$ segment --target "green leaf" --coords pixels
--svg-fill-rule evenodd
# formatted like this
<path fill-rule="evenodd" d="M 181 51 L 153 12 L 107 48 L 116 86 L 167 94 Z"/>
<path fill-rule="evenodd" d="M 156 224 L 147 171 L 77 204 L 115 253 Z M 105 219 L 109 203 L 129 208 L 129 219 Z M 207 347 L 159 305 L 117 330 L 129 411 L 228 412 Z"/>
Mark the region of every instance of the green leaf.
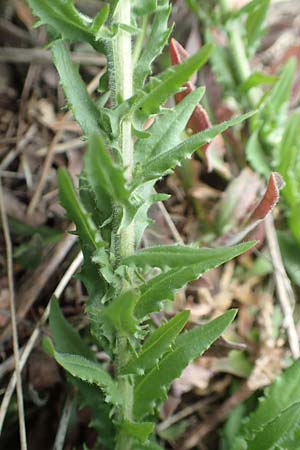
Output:
<path fill-rule="evenodd" d="M 102 189 L 114 200 L 127 206 L 130 193 L 126 188 L 126 183 L 123 171 L 114 163 L 110 155 L 106 149 L 103 141 L 99 135 L 92 135 L 89 139 L 89 145 L 87 154 L 85 160 L 85 169 L 90 183 L 95 193 L 98 203 L 101 203 L 102 197 Z"/>
<path fill-rule="evenodd" d="M 155 13 L 154 19 L 151 25 L 151 32 L 146 45 L 140 56 L 134 69 L 134 85 L 136 90 L 142 88 L 146 77 L 151 71 L 151 65 L 153 61 L 162 51 L 167 42 L 172 29 L 172 28 L 168 29 L 168 19 L 171 11 L 171 7 L 169 4 L 169 0 L 162 0 L 159 5 L 159 9 Z M 139 5 L 139 8 L 146 6 L 146 9 L 143 9 L 143 14 L 148 14 L 149 7 L 152 8 L 157 2 L 153 0 L 149 2 L 142 2 L 142 6 Z M 146 4 L 150 2 L 150 5 Z M 155 11 L 156 5 L 154 9 Z"/>
<path fill-rule="evenodd" d="M 199 52 L 179 64 L 168 69 L 157 77 L 153 78 L 146 86 L 144 90 L 140 94 L 136 96 L 136 100 L 133 105 L 133 109 L 134 115 L 133 120 L 137 128 L 141 128 L 143 124 L 152 114 L 157 114 L 160 110 L 160 106 L 164 104 L 167 99 L 178 91 L 189 79 L 194 72 L 200 69 L 206 62 L 212 49 L 211 45 L 205 45 Z"/>
<path fill-rule="evenodd" d="M 300 405 L 300 401 L 292 405 L 283 411 L 271 421 L 266 424 L 258 431 L 253 439 L 246 439 L 247 445 L 247 450 L 273 450 L 282 444 L 284 449 L 291 450 L 284 445 L 284 440 L 289 437 L 299 423 Z"/>
<path fill-rule="evenodd" d="M 206 143 L 209 143 L 216 136 L 229 128 L 238 124 L 250 117 L 254 113 L 251 112 L 214 126 L 204 131 L 200 132 L 185 140 L 181 143 L 171 149 L 164 150 L 159 154 L 155 154 L 149 157 L 148 161 L 141 168 L 142 177 L 144 182 L 154 179 L 157 179 L 168 173 L 178 165 L 185 159 L 189 157 L 198 149 Z"/>
<path fill-rule="evenodd" d="M 151 312 L 158 311 L 162 300 L 173 300 L 174 291 L 181 288 L 191 281 L 197 279 L 205 272 L 222 264 L 246 251 L 254 245 L 253 240 L 252 242 L 244 243 L 231 247 L 227 247 L 215 249 L 198 249 L 190 247 L 168 246 L 158 247 L 154 247 L 154 253 L 151 253 L 151 248 L 144 250 L 135 254 L 139 257 L 142 252 L 150 254 L 150 260 L 155 264 L 160 263 L 162 268 L 171 264 L 178 264 L 178 266 L 153 278 L 140 287 L 141 295 L 136 307 L 135 313 L 138 318 L 142 318 Z M 139 261 L 135 264 L 139 265 L 144 263 Z"/>
<path fill-rule="evenodd" d="M 173 341 L 183 328 L 187 322 L 189 317 L 189 311 L 183 311 L 178 314 L 168 322 L 159 327 L 145 342 L 137 356 L 130 360 L 128 364 L 123 368 L 122 373 L 137 373 L 142 374 L 146 370 L 154 366 L 169 348 Z"/>
<path fill-rule="evenodd" d="M 149 158 L 162 153 L 178 144 L 182 141 L 182 135 L 187 123 L 193 112 L 196 106 L 204 95 L 205 89 L 201 87 L 185 97 L 182 102 L 178 103 L 174 109 L 168 109 L 162 112 L 160 116 L 156 118 L 154 123 L 149 130 L 150 134 L 150 137 L 138 140 L 135 146 L 135 159 L 137 163 L 148 165 Z"/>
<path fill-rule="evenodd" d="M 121 424 L 121 428 L 124 433 L 131 437 L 137 438 L 136 439 L 143 443 L 147 440 L 148 436 L 153 432 L 154 428 L 154 424 L 150 422 L 132 422 L 126 421 Z"/>
<path fill-rule="evenodd" d="M 137 292 L 138 291 L 130 290 L 123 293 L 117 297 L 105 308 L 103 312 L 103 316 L 104 320 L 108 320 L 109 322 L 118 333 L 128 335 L 130 336 L 135 333 L 137 325 L 137 321 L 134 315 L 134 309 L 139 296 Z"/>
<path fill-rule="evenodd" d="M 287 122 L 278 150 L 278 165 L 277 163 L 278 170 L 284 179 L 286 184 L 282 191 L 282 193 L 290 206 L 291 206 L 300 201 L 300 183 L 299 176 L 297 172 L 297 159 L 299 158 L 300 142 L 300 116 L 297 112 L 293 112 Z"/>
<path fill-rule="evenodd" d="M 58 351 L 63 353 L 78 354 L 88 359 L 94 359 L 94 354 L 86 344 L 77 332 L 64 317 L 59 306 L 58 300 L 56 298 L 52 298 L 50 306 L 50 310 L 49 323 L 52 337 L 54 341 L 55 347 Z"/>
<path fill-rule="evenodd" d="M 246 147 L 246 154 L 247 160 L 255 171 L 262 175 L 266 178 L 269 178 L 271 171 L 266 155 L 259 139 L 258 130 L 255 130 L 252 134 L 247 142 Z"/>
<path fill-rule="evenodd" d="M 266 105 L 264 111 L 266 111 L 266 117 L 278 117 L 278 113 L 282 108 L 289 100 L 296 67 L 296 59 L 290 59 L 286 64 L 283 69 L 280 75 L 280 79 L 278 81 L 274 86 L 271 91 L 267 100 Z"/>
<path fill-rule="evenodd" d="M 256 6 L 250 10 L 246 22 L 246 26 L 247 48 L 249 53 L 253 54 L 257 47 L 259 43 L 261 36 L 263 32 L 263 26 L 266 15 L 270 4 L 270 0 L 261 0 L 258 2 L 251 2 Z"/>
<path fill-rule="evenodd" d="M 94 444 L 96 448 L 100 447 L 106 450 L 115 450 L 115 436 L 116 434 L 115 425 L 111 419 L 110 414 L 111 409 L 109 404 L 106 403 L 102 394 L 98 387 L 94 384 L 89 384 L 77 378 L 72 377 L 72 382 L 76 387 L 80 408 L 89 408 L 91 416 L 89 426 L 93 428 L 97 433 L 97 444 Z"/>
<path fill-rule="evenodd" d="M 172 350 L 151 370 L 141 377 L 135 388 L 134 395 L 134 413 L 136 417 L 141 417 L 152 413 L 157 402 L 165 398 L 170 385 L 175 378 L 179 377 L 184 368 L 193 360 L 201 355 L 223 332 L 235 317 L 236 311 L 231 310 L 207 324 L 200 326 L 180 335 L 176 340 Z"/>
<path fill-rule="evenodd" d="M 239 86 L 240 91 L 244 93 L 250 90 L 251 88 L 266 84 L 274 84 L 277 80 L 278 82 L 278 78 L 279 77 L 270 75 L 260 72 L 254 72 L 248 77 L 246 81 Z"/>
<path fill-rule="evenodd" d="M 272 385 L 265 390 L 265 397 L 262 398 L 255 412 L 251 414 L 249 418 L 242 427 L 242 435 L 250 439 L 260 430 L 270 422 L 280 415 L 283 411 L 288 409 L 293 405 L 300 402 L 300 361 L 298 360 L 279 377 L 275 381 Z"/>
<path fill-rule="evenodd" d="M 109 374 L 104 370 L 102 368 L 100 364 L 83 357 L 79 355 L 75 355 L 66 353 L 60 353 L 55 350 L 54 355 L 57 362 L 72 375 L 86 382 L 99 386 L 104 392 L 106 396 L 106 401 L 115 404 L 115 405 L 120 404 L 122 398 L 117 388 L 117 386 Z"/>
<path fill-rule="evenodd" d="M 141 2 L 138 0 L 134 2 L 133 3 L 133 9 L 134 13 L 138 16 L 149 15 L 153 13 L 154 13 L 157 8 L 157 0 L 143 0 L 143 2 Z"/>
<path fill-rule="evenodd" d="M 130 256 L 123 259 L 122 264 L 129 265 L 135 265 L 144 268 L 150 267 L 169 268 L 180 268 L 189 266 L 195 264 L 202 264 L 202 270 L 205 271 L 207 266 L 209 268 L 215 267 L 223 262 L 248 250 L 255 245 L 255 241 L 250 241 L 246 243 L 239 244 L 233 247 L 209 248 L 200 248 L 188 246 L 176 245 L 167 245 L 155 246 L 143 249 Z"/>
<path fill-rule="evenodd" d="M 66 40 L 70 40 L 82 42 L 87 42 L 94 47 L 98 51 L 103 51 L 103 46 L 95 41 L 90 19 L 82 14 L 75 8 L 72 0 L 27 0 L 34 14 L 40 18 L 40 24 L 44 24 L 49 26 L 55 30 L 56 34 Z"/>
<path fill-rule="evenodd" d="M 59 74 L 61 82 L 71 110 L 75 118 L 79 123 L 83 131 L 87 135 L 98 134 L 102 133 L 99 123 L 99 114 L 96 106 L 87 92 L 86 87 L 80 75 L 77 67 L 71 61 L 69 53 L 62 40 L 57 40 L 51 46 L 55 65 Z"/>
<path fill-rule="evenodd" d="M 99 233 L 96 229 L 90 218 L 79 201 L 77 196 L 70 176 L 64 168 L 59 168 L 57 175 L 58 177 L 58 184 L 60 201 L 62 205 L 67 211 L 69 218 L 76 224 L 77 231 L 83 243 L 88 245 L 91 249 L 95 249 L 100 246 L 101 238 Z"/>

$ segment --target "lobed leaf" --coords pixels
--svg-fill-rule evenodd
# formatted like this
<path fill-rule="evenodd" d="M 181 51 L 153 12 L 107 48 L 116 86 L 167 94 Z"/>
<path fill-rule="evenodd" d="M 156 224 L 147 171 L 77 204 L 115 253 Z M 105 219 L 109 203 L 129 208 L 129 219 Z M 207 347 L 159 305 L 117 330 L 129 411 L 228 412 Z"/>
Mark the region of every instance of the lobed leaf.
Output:
<path fill-rule="evenodd" d="M 57 35 L 62 37 L 62 39 L 83 42 L 87 42 L 91 45 L 98 51 L 103 51 L 103 46 L 95 41 L 93 30 L 91 26 L 92 20 L 78 11 L 75 7 L 72 0 L 27 0 L 34 14 L 40 18 L 40 24 L 44 24 L 51 27 Z"/>
<path fill-rule="evenodd" d="M 123 368 L 122 373 L 137 373 L 142 374 L 146 370 L 154 366 L 169 348 L 173 341 L 183 328 L 187 322 L 189 317 L 189 311 L 183 311 L 178 314 L 169 321 L 158 328 L 145 342 L 137 356 L 131 359 L 127 365 Z"/>
<path fill-rule="evenodd" d="M 106 396 L 106 401 L 116 405 L 120 404 L 122 398 L 116 384 L 108 373 L 104 370 L 102 368 L 100 364 L 83 357 L 79 355 L 75 355 L 66 353 L 60 353 L 54 350 L 54 356 L 57 362 L 72 375 L 86 382 L 97 385 L 102 389 Z"/>
<path fill-rule="evenodd" d="M 155 12 L 155 16 L 151 25 L 151 32 L 149 37 L 147 40 L 147 44 L 140 56 L 134 69 L 133 77 L 134 79 L 134 86 L 136 90 L 142 88 L 146 77 L 151 71 L 151 65 L 153 61 L 162 51 L 167 42 L 173 27 L 168 28 L 168 20 L 171 11 L 171 7 L 169 4 L 169 0 L 163 0 L 159 1 L 159 5 L 155 5 L 156 1 L 150 0 L 149 4 L 146 9 L 143 9 L 143 14 L 149 14 L 149 10 L 150 8 L 150 13 Z M 156 12 L 154 10 L 159 6 Z"/>
<path fill-rule="evenodd" d="M 182 334 L 177 338 L 171 351 L 165 355 L 158 364 L 143 376 L 137 384 L 134 391 L 134 413 L 136 417 L 142 417 L 152 413 L 157 402 L 165 398 L 170 385 L 175 378 L 179 377 L 184 368 L 193 360 L 201 355 L 222 333 L 235 317 L 236 311 L 230 310 L 221 316 L 210 322 L 202 326 L 197 327 L 192 330 Z"/>
<path fill-rule="evenodd" d="M 96 106 L 90 97 L 86 89 L 86 87 L 80 75 L 77 67 L 71 61 L 69 53 L 62 40 L 57 40 L 51 46 L 54 62 L 60 77 L 61 82 L 71 110 L 75 118 L 79 123 L 83 131 L 86 135 L 101 134 L 103 133 L 99 124 L 99 114 Z"/>

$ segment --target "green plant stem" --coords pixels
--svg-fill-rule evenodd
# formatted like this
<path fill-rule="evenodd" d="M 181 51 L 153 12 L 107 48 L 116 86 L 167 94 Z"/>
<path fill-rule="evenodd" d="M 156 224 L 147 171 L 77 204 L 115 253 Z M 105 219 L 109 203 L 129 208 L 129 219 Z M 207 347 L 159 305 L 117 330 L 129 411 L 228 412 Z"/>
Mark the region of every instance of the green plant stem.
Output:
<path fill-rule="evenodd" d="M 240 25 L 237 20 L 231 20 L 228 25 L 228 40 L 229 48 L 233 64 L 235 68 L 237 77 L 240 84 L 244 83 L 249 77 L 251 74 L 251 69 L 247 55 L 245 46 L 241 36 Z M 261 98 L 261 92 L 256 88 L 251 88 L 247 94 L 249 103 L 252 108 L 256 108 Z M 219 4 L 223 15 L 226 16 L 230 13 L 231 9 L 230 2 L 227 0 L 219 0 Z"/>
<path fill-rule="evenodd" d="M 133 67 L 132 54 L 131 35 L 127 32 L 120 29 L 113 45 L 113 52 L 116 98 L 117 102 L 125 100 L 131 97 L 133 93 Z M 128 182 L 131 182 L 133 171 L 133 139 L 131 122 L 129 118 L 125 118 L 121 124 L 119 143 L 125 169 L 125 177 Z M 123 403 L 118 412 L 118 419 L 120 422 L 125 421 L 132 421 L 133 417 L 133 389 L 128 376 L 119 376 L 118 381 L 120 389 L 123 395 Z M 121 229 L 119 236 L 119 250 L 121 258 L 131 255 L 134 251 L 134 226 L 132 223 L 129 227 Z M 131 21 L 131 0 L 120 0 L 115 13 L 114 21 L 121 24 L 130 25 Z M 128 354 L 128 343 L 126 337 L 120 335 L 117 340 L 118 371 L 127 362 Z M 116 438 L 116 450 L 130 450 L 132 445 L 132 440 L 120 431 Z"/>
<path fill-rule="evenodd" d="M 116 97 L 117 101 L 125 100 L 131 97 L 133 93 L 133 67 L 132 54 L 131 35 L 127 32 L 120 29 L 113 45 L 114 63 L 115 85 Z M 132 178 L 133 168 L 133 142 L 131 122 L 129 118 L 126 118 L 122 121 L 119 140 L 123 162 L 125 169 L 125 178 L 130 182 Z M 122 258 L 133 253 L 134 249 L 134 224 L 120 231 L 120 254 Z M 115 22 L 123 24 L 130 25 L 131 21 L 131 5 L 130 0 L 121 0 L 118 5 L 114 18 Z"/>

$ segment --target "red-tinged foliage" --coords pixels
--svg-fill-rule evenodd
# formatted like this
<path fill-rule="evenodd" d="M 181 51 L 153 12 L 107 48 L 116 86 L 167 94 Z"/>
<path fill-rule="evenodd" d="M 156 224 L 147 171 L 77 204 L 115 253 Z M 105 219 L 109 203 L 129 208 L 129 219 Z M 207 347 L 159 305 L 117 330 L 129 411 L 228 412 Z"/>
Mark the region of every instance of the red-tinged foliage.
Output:
<path fill-rule="evenodd" d="M 279 199 L 279 190 L 283 188 L 285 183 L 281 176 L 277 172 L 273 172 L 270 176 L 267 188 L 265 193 L 263 197 L 251 215 L 248 221 L 251 222 L 259 220 L 263 220 L 267 215 L 274 207 L 277 203 Z"/>

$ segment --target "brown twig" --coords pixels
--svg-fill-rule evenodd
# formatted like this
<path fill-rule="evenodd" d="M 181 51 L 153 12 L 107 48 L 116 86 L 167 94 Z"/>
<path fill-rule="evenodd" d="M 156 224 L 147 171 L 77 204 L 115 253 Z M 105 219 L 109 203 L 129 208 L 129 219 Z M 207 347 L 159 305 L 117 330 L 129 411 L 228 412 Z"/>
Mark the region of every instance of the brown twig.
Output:
<path fill-rule="evenodd" d="M 0 195 L 1 217 L 4 236 L 6 249 L 7 265 L 7 270 L 9 289 L 10 310 L 13 344 L 14 357 L 16 378 L 18 411 L 20 440 L 21 450 L 27 450 L 27 446 L 25 422 L 23 398 L 22 383 L 19 359 L 19 351 L 18 336 L 15 303 L 14 275 L 13 272 L 13 262 L 12 245 L 7 217 L 3 198 L 2 183 L 0 178 Z"/>
<path fill-rule="evenodd" d="M 23 319 L 48 282 L 50 277 L 54 274 L 57 268 L 62 262 L 67 254 L 73 246 L 77 237 L 73 235 L 67 235 L 62 241 L 57 244 L 49 258 L 45 261 L 33 272 L 31 276 L 26 278 L 24 282 L 20 286 L 17 292 L 17 304 L 19 305 L 17 311 L 17 320 L 18 322 Z M 2 342 L 10 336 L 11 328 L 9 324 L 0 335 L 0 341 Z"/>
<path fill-rule="evenodd" d="M 219 407 L 215 411 L 213 415 L 207 417 L 203 422 L 199 424 L 189 431 L 188 436 L 184 441 L 178 448 L 182 450 L 188 450 L 196 446 L 205 436 L 212 431 L 221 423 L 225 420 L 233 409 L 238 405 L 245 401 L 252 394 L 252 390 L 248 386 L 247 382 L 244 382 L 236 392 Z"/>
<path fill-rule="evenodd" d="M 20 358 L 20 370 L 22 371 L 25 365 L 32 350 L 39 338 L 41 330 L 44 325 L 48 319 L 50 311 L 50 302 L 49 302 L 43 314 L 26 344 Z M 82 253 L 80 252 L 71 264 L 60 281 L 53 293 L 54 296 L 59 299 L 63 291 L 67 285 L 74 274 L 82 263 L 83 257 Z M 0 436 L 2 430 L 4 421 L 9 404 L 16 385 L 16 371 L 14 371 L 6 390 L 3 398 L 0 409 Z"/>

